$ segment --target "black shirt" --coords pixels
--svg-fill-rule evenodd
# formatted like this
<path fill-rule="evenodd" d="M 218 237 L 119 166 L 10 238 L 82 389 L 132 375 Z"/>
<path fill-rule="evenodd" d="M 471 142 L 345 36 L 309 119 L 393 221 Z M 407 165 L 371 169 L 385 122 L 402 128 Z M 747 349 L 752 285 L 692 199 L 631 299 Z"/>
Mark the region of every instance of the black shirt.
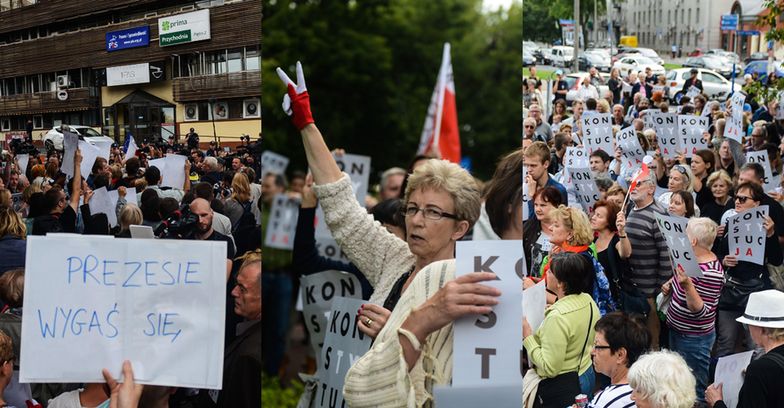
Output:
<path fill-rule="evenodd" d="M 235 251 L 233 243 L 229 237 L 218 232 L 213 230 L 212 234 L 208 237 L 203 239 L 205 241 L 223 241 L 227 243 L 227 259 L 232 260 L 235 256 Z"/>
<path fill-rule="evenodd" d="M 784 398 L 784 365 L 776 360 L 784 360 L 784 345 L 772 349 L 758 359 L 751 362 L 746 370 L 744 381 L 739 393 L 737 408 L 749 408 L 780 407 Z M 727 408 L 722 400 L 715 403 L 714 408 Z"/>
<path fill-rule="evenodd" d="M 47 214 L 34 218 L 32 235 L 45 235 L 49 232 L 56 233 L 75 233 L 77 216 L 75 210 L 69 205 L 67 205 L 61 214 Z"/>

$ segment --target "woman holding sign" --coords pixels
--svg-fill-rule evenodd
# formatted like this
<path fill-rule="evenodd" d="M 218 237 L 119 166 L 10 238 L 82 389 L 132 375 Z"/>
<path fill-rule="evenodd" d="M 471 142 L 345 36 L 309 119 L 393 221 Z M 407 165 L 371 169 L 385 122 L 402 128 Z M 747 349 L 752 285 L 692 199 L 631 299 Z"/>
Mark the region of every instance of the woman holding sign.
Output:
<path fill-rule="evenodd" d="M 544 319 L 538 330 L 534 333 L 526 318 L 523 322 L 523 344 L 534 367 L 526 376 L 525 380 L 537 380 L 532 376 L 538 376 L 541 380 L 536 391 L 534 406 L 549 407 L 564 407 L 574 402 L 574 397 L 581 393 L 592 395 L 594 373 L 592 369 L 590 347 L 595 337 L 594 326 L 600 317 L 599 309 L 591 296 L 595 279 L 593 265 L 588 256 L 577 253 L 562 253 L 554 256 L 551 262 L 551 269 L 547 276 L 547 289 L 557 295 L 555 303 L 546 309 Z"/>
<path fill-rule="evenodd" d="M 716 309 L 724 278 L 724 271 L 716 255 L 711 250 L 718 226 L 709 218 L 693 218 L 687 223 L 686 234 L 694 250 L 702 276 L 698 278 L 688 276 L 681 266 L 672 278 L 662 286 L 662 293 L 666 296 L 671 293 L 671 302 L 666 314 L 666 322 L 669 329 L 669 345 L 672 350 L 681 354 L 696 378 L 696 392 L 698 401 L 704 403 L 704 390 L 707 384 L 711 350 L 716 337 L 715 328 Z"/>
<path fill-rule="evenodd" d="M 759 264 L 739 259 L 739 253 L 730 253 L 729 246 L 730 240 L 736 237 L 744 244 L 744 238 L 752 237 L 743 233 L 749 224 L 729 225 L 719 246 L 717 256 L 721 259 L 726 271 L 725 285 L 720 296 L 718 307 L 718 332 L 716 353 L 719 358 L 734 353 L 739 325 L 735 320 L 742 315 L 750 294 L 772 288 L 767 265 L 779 266 L 782 262 L 782 249 L 775 234 L 774 223 L 770 217 L 766 216 L 762 225 L 765 231 L 765 237 L 764 248 L 755 248 L 755 242 L 738 246 L 744 247 L 743 254 L 748 254 L 748 251 L 763 249 L 763 262 Z M 765 193 L 760 185 L 750 182 L 746 182 L 739 185 L 735 197 L 735 210 L 739 213 L 759 207 Z M 747 328 L 745 328 L 748 349 L 754 349 L 754 343 Z M 733 234 L 735 228 L 738 232 Z"/>

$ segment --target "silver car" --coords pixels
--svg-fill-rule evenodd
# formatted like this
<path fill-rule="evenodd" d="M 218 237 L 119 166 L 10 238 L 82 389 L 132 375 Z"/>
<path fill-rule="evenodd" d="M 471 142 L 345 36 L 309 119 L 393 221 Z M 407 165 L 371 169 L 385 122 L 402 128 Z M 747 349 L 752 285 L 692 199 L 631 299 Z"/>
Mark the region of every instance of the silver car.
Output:
<path fill-rule="evenodd" d="M 732 90 L 732 83 L 720 74 L 712 70 L 701 68 L 696 68 L 698 72 L 697 78 L 701 80 L 703 85 L 703 93 L 710 99 L 716 99 L 720 101 L 725 101 Z M 668 71 L 666 75 L 667 85 L 669 88 L 669 98 L 672 100 L 678 100 L 685 82 L 691 77 L 691 68 L 681 68 Z M 736 84 L 734 89 L 739 90 L 742 85 Z"/>

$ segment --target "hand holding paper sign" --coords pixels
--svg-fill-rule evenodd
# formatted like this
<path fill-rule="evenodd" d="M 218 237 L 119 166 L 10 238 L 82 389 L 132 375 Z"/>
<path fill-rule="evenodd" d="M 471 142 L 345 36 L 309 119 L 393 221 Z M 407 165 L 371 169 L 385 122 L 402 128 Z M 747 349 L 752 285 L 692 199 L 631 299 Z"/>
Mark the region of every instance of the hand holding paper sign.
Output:
<path fill-rule="evenodd" d="M 309 124 L 314 123 L 310 107 L 309 95 L 307 91 L 301 63 L 297 61 L 296 68 L 297 83 L 295 84 L 282 69 L 278 67 L 276 71 L 279 77 L 287 87 L 287 93 L 284 97 L 282 107 L 287 114 L 292 116 L 292 120 L 297 129 L 301 130 Z"/>
<path fill-rule="evenodd" d="M 375 339 L 385 325 L 391 313 L 391 311 L 381 306 L 370 303 L 364 303 L 358 312 L 359 318 L 362 324 L 358 326 L 359 330 L 368 335 L 372 338 Z"/>
<path fill-rule="evenodd" d="M 130 361 L 126 360 L 123 363 L 122 371 L 124 383 L 120 383 L 115 379 L 107 369 L 103 369 L 102 373 L 110 390 L 110 408 L 134 408 L 138 407 L 139 402 L 144 386 L 141 384 L 135 384 L 133 370 Z"/>
<path fill-rule="evenodd" d="M 723 384 L 719 383 L 720 384 L 713 384 L 709 385 L 705 391 L 705 397 L 706 401 L 711 408 L 719 401 L 723 400 Z"/>

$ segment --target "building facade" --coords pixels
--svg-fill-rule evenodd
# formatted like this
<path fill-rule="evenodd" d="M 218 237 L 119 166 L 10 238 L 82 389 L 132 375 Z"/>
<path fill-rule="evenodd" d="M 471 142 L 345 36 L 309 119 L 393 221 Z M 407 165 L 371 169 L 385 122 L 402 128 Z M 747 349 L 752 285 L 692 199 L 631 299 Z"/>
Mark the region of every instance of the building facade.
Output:
<path fill-rule="evenodd" d="M 88 8 L 83 1 L 61 0 L 38 1 L 0 0 L 0 134 L 7 136 L 25 130 L 28 121 L 32 121 L 34 140 L 39 140 L 46 131 L 61 124 L 90 126 L 121 143 L 129 133 L 140 141 L 183 136 L 193 127 L 204 142 L 216 137 L 222 141 L 237 141 L 244 133 L 256 137 L 261 130 L 260 105 L 261 83 L 261 0 L 224 0 L 190 1 L 140 0 L 131 2 L 114 0 L 91 0 Z"/>

